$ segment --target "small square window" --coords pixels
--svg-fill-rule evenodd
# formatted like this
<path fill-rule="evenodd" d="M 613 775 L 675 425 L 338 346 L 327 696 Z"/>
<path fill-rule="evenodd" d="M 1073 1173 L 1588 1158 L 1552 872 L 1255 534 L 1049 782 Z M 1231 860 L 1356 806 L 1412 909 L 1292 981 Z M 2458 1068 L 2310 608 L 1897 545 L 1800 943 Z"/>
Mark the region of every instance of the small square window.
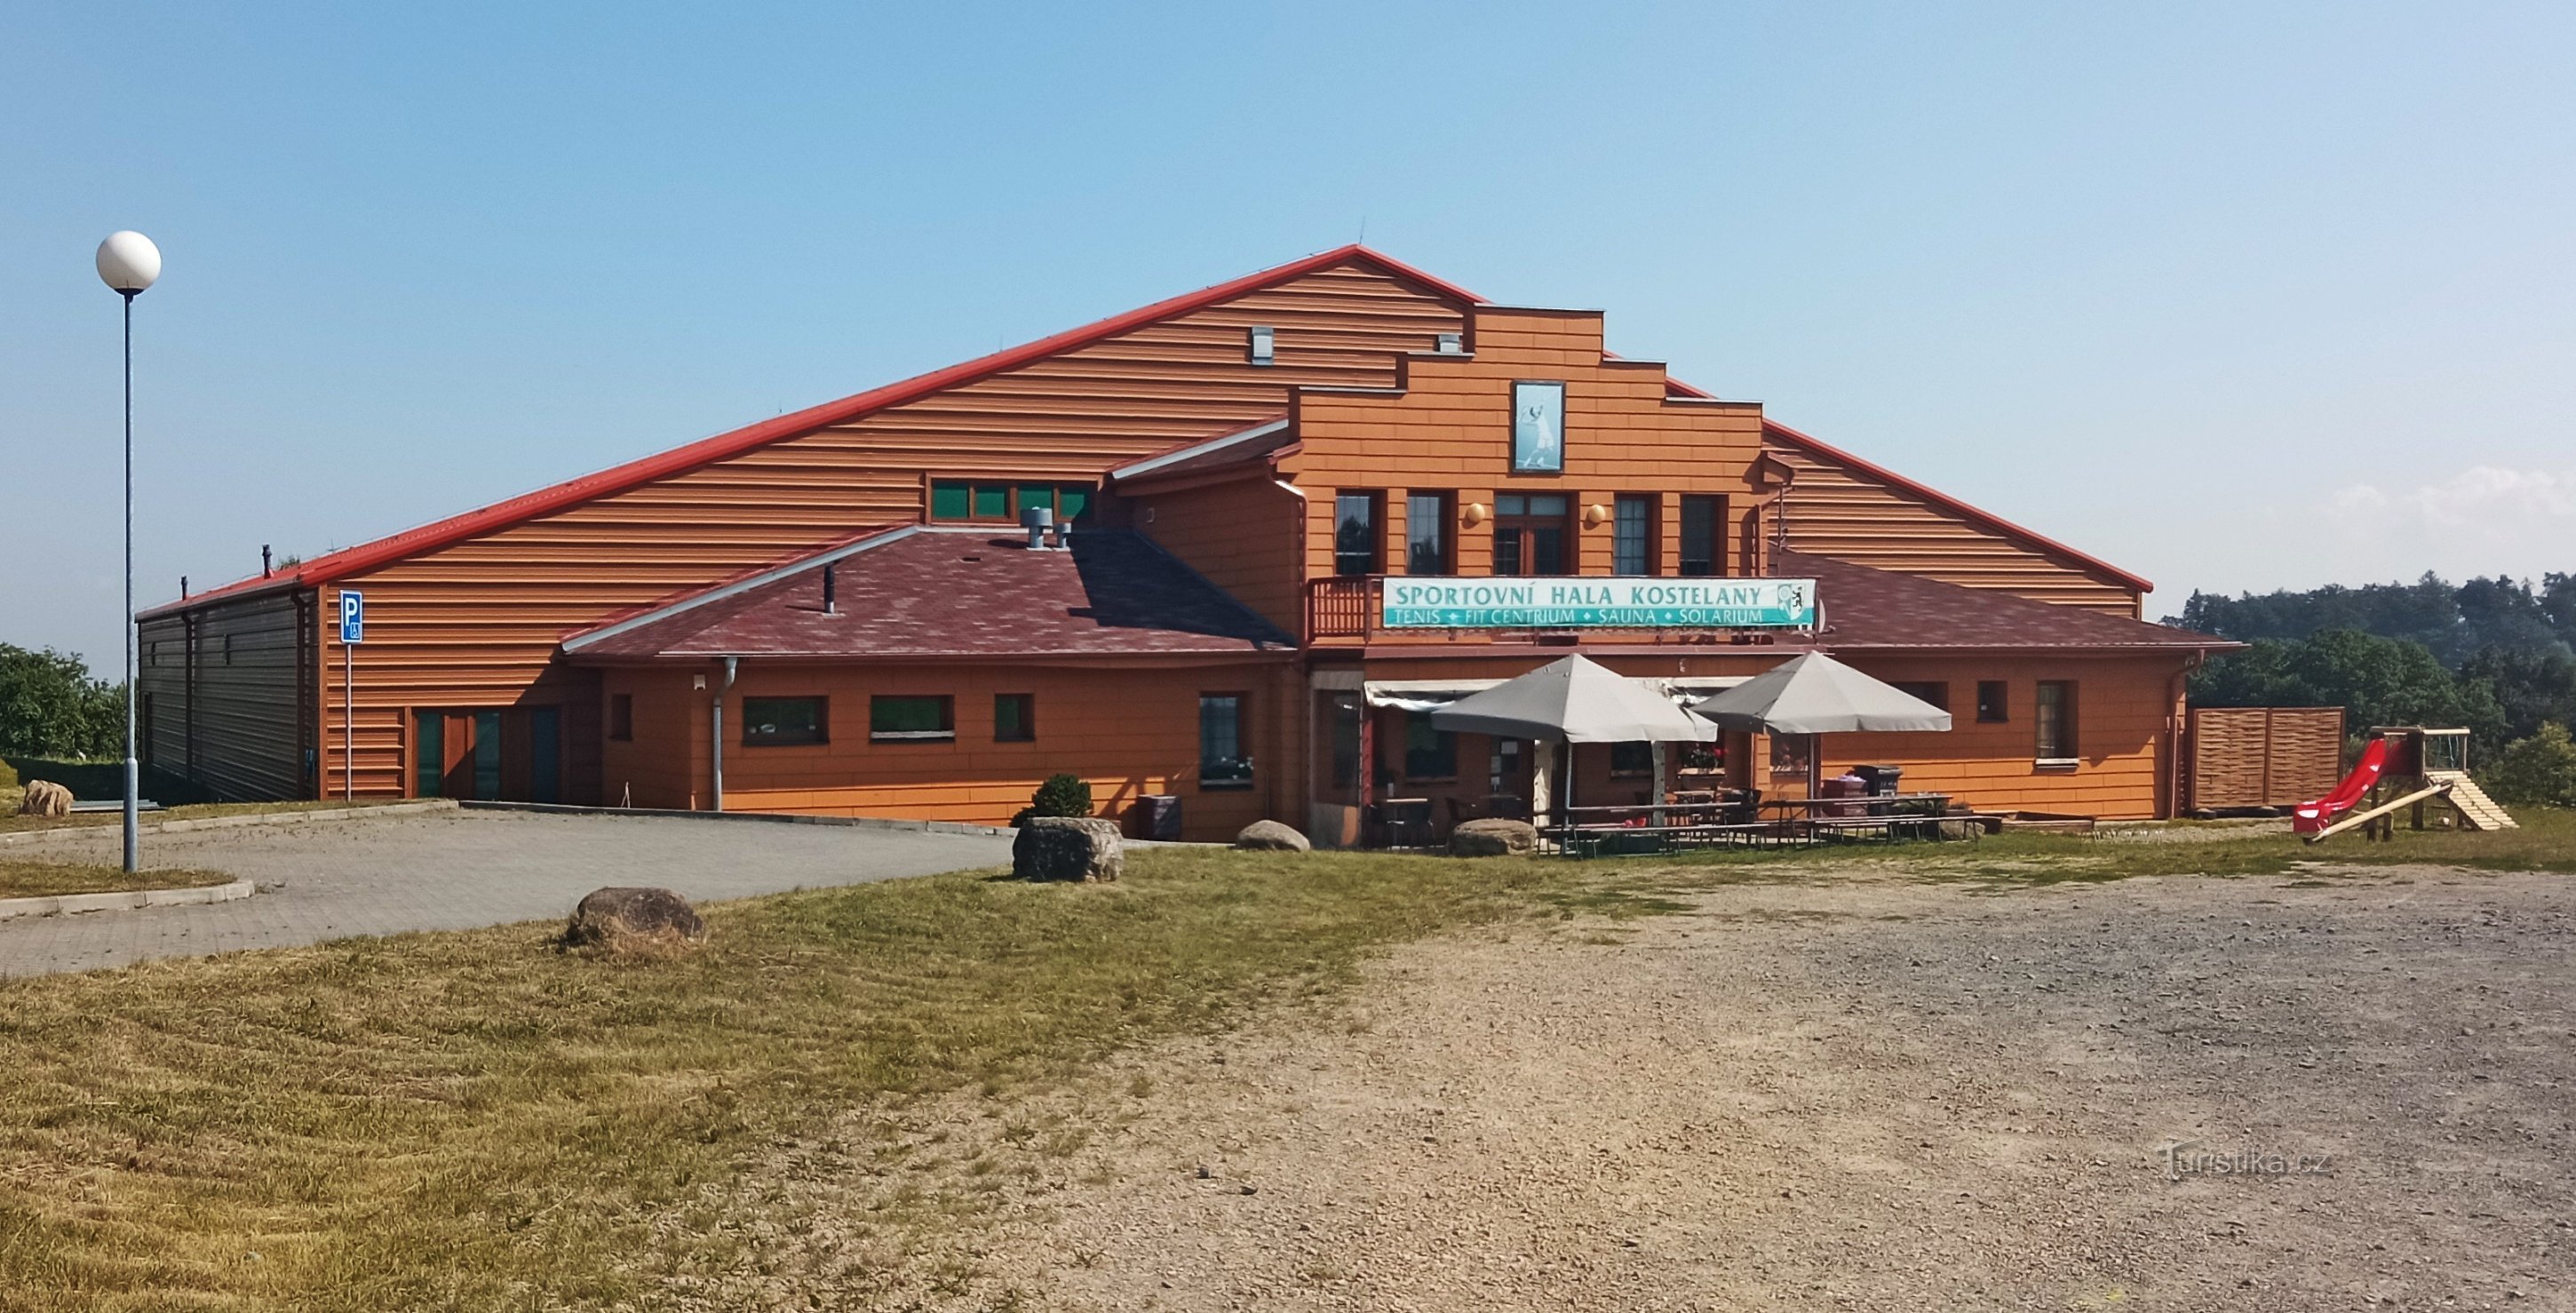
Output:
<path fill-rule="evenodd" d="M 998 742 L 1029 742 L 1035 740 L 1034 719 L 1034 695 L 1026 693 L 996 694 L 994 701 L 994 739 Z"/>
<path fill-rule="evenodd" d="M 948 696 L 877 695 L 870 699 L 870 739 L 878 741 L 954 741 L 953 698 Z"/>
<path fill-rule="evenodd" d="M 826 699 L 819 697 L 747 698 L 743 700 L 743 743 L 747 746 L 779 746 L 823 743 L 827 741 Z"/>
<path fill-rule="evenodd" d="M 1949 709 L 1948 684 L 1943 681 L 1897 681 L 1892 684 L 1898 690 L 1945 711 Z"/>
<path fill-rule="evenodd" d="M 1611 747 L 1610 773 L 1615 776 L 1651 776 L 1653 768 L 1653 746 L 1649 741 L 1615 742 Z"/>
<path fill-rule="evenodd" d="M 982 520 L 1010 520 L 1012 516 L 1010 504 L 1010 488 L 1003 484 L 975 484 L 972 491 L 972 518 Z"/>
<path fill-rule="evenodd" d="M 2008 721 L 2007 683 L 2003 681 L 1980 681 L 1977 686 L 1977 720 L 1982 723 L 2004 723 Z"/>
<path fill-rule="evenodd" d="M 1254 326 L 1247 331 L 1247 358 L 1251 364 L 1264 366 L 1275 363 L 1276 337 L 1275 330 L 1269 326 Z"/>
<path fill-rule="evenodd" d="M 1252 788 L 1253 766 L 1244 738 L 1243 696 L 1239 694 L 1202 694 L 1199 699 L 1200 719 L 1200 758 L 1198 776 L 1199 787 L 1204 790 Z"/>
<path fill-rule="evenodd" d="M 609 704 L 608 727 L 608 738 L 614 741 L 632 741 L 634 736 L 633 699 L 631 694 L 619 693 L 611 695 Z"/>

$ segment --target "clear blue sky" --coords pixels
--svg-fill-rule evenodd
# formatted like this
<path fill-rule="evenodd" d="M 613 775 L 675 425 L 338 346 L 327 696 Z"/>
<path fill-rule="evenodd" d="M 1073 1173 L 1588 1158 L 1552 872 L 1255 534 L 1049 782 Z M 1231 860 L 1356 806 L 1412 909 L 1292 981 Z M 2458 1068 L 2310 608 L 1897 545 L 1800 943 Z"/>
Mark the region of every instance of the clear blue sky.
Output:
<path fill-rule="evenodd" d="M 169 267 L 138 307 L 142 603 L 254 571 L 261 542 L 307 556 L 1357 238 L 1499 299 L 1608 308 L 1612 345 L 2157 579 L 2159 611 L 2199 589 L 2576 568 L 2576 158 L 2576 10 L 2561 6 L 1508 6 L 1447 4 L 749 8 L 711 5 L 110 7 L 20 1 L 0 19 L 0 639 L 117 659 L 117 304 L 89 268 L 94 243 L 119 226 L 154 236 Z"/>

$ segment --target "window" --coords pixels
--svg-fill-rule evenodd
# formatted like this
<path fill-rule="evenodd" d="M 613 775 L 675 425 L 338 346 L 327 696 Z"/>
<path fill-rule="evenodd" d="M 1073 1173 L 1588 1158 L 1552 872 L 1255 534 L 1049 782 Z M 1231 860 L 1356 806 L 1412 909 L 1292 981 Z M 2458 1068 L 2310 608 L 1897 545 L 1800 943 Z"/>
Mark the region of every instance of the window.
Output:
<path fill-rule="evenodd" d="M 954 480 L 936 480 L 931 484 L 930 517 L 933 521 L 976 521 L 1017 524 L 1022 510 L 1041 506 L 1053 511 L 1059 523 L 1078 521 L 1086 514 L 1094 491 L 1090 485 Z"/>
<path fill-rule="evenodd" d="M 1701 495 L 1684 495 L 1680 503 L 1679 575 L 1704 577 L 1719 575 L 1721 528 L 1725 515 L 1725 498 Z"/>
<path fill-rule="evenodd" d="M 2041 681 L 2035 686 L 2034 723 L 2036 731 L 2036 755 L 2042 762 L 2066 762 L 2075 760 L 2078 754 L 2076 730 L 2076 688 L 2072 681 Z"/>
<path fill-rule="evenodd" d="M 1612 776 L 1650 776 L 1653 769 L 1653 744 L 1644 741 L 1612 743 L 1610 767 Z"/>
<path fill-rule="evenodd" d="M 746 698 L 742 705 L 743 724 L 742 741 L 745 746 L 769 746 L 823 743 L 827 741 L 827 700 L 820 697 Z"/>
<path fill-rule="evenodd" d="M 1200 747 L 1199 784 L 1202 789 L 1249 789 L 1253 784 L 1253 764 L 1247 752 L 1243 734 L 1243 695 L 1234 693 L 1202 694 L 1199 699 L 1200 717 Z"/>
<path fill-rule="evenodd" d="M 1335 572 L 1346 577 L 1377 573 L 1379 560 L 1377 531 L 1379 495 L 1371 492 L 1343 492 L 1336 495 L 1334 540 Z"/>
<path fill-rule="evenodd" d="M 619 693 L 610 696 L 608 720 L 608 738 L 614 741 L 632 741 L 634 737 L 633 698 L 631 694 Z"/>
<path fill-rule="evenodd" d="M 1892 684 L 1898 690 L 1945 711 L 1949 709 L 1948 684 L 1942 681 L 1897 681 Z"/>
<path fill-rule="evenodd" d="M 1493 573 L 1498 576 L 1550 576 L 1570 573 L 1566 550 L 1566 523 L 1570 502 L 1565 494 L 1503 494 L 1496 497 L 1496 508 Z"/>
<path fill-rule="evenodd" d="M 2007 683 L 2003 681 L 1980 681 L 1977 686 L 1977 720 L 1982 723 L 2003 723 L 2008 721 Z"/>
<path fill-rule="evenodd" d="M 1722 771 L 1725 765 L 1724 746 L 1722 741 L 1684 742 L 1680 744 L 1678 767 L 1680 771 L 1690 773 L 1713 773 Z"/>
<path fill-rule="evenodd" d="M 1275 363 L 1276 334 L 1271 326 L 1253 326 L 1248 331 L 1247 356 L 1249 363 L 1259 366 L 1267 366 Z"/>
<path fill-rule="evenodd" d="M 1407 713 L 1405 724 L 1405 757 L 1404 778 L 1415 781 L 1452 780 L 1457 775 L 1456 736 L 1454 732 L 1439 729 L 1434 725 L 1428 712 L 1412 711 Z"/>
<path fill-rule="evenodd" d="M 899 695 L 876 695 L 870 701 L 870 737 L 872 741 L 949 741 L 954 739 L 953 697 L 946 696 Z"/>
<path fill-rule="evenodd" d="M 1034 719 L 1034 695 L 1026 693 L 995 694 L 994 705 L 994 739 L 998 742 L 1028 742 L 1035 740 Z"/>
<path fill-rule="evenodd" d="M 1654 574 L 1653 503 L 1649 496 L 1621 494 L 1614 497 L 1613 554 L 1613 574 L 1627 576 L 1644 576 Z"/>
<path fill-rule="evenodd" d="M 490 800 L 501 798 L 501 742 L 500 713 L 497 709 L 473 713 L 472 775 L 475 799 Z"/>
<path fill-rule="evenodd" d="M 1449 494 L 1416 492 L 1408 495 L 1406 508 L 1407 542 L 1407 573 L 1419 576 L 1437 576 L 1450 571 L 1449 539 L 1450 499 Z"/>

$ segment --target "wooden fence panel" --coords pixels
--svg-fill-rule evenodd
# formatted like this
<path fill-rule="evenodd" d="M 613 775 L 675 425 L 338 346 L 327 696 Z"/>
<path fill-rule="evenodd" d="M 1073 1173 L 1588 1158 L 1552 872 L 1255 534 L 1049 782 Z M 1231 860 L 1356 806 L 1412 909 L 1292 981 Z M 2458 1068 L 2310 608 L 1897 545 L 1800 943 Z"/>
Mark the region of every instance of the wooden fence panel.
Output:
<path fill-rule="evenodd" d="M 2288 807 L 2323 796 L 2332 790 L 2342 775 L 2343 710 L 2327 708 L 2194 708 L 2190 713 L 2187 756 L 2189 808 L 2195 811 L 2264 807 Z"/>

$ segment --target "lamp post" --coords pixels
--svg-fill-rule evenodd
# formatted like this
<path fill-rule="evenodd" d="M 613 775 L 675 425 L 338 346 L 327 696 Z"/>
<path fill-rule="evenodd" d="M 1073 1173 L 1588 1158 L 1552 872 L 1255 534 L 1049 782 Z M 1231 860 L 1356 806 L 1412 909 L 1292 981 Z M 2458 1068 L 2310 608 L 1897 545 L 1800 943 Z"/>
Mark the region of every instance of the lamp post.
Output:
<path fill-rule="evenodd" d="M 124 653 L 122 669 L 125 707 L 123 825 L 123 870 L 135 873 L 139 865 L 139 769 L 136 740 L 135 641 L 133 594 L 133 458 L 131 329 L 133 299 L 157 280 L 163 263 L 157 247 L 142 234 L 128 230 L 112 233 L 98 246 L 95 262 L 100 278 L 124 300 Z"/>

